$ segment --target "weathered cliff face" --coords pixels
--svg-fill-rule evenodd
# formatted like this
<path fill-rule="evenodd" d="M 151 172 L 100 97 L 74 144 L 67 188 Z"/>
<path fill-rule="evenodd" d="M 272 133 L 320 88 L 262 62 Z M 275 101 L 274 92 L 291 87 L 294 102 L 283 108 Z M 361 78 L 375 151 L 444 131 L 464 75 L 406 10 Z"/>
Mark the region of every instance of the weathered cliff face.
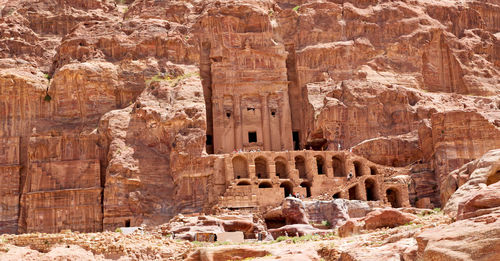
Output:
<path fill-rule="evenodd" d="M 99 128 L 105 146 L 109 148 L 106 159 L 108 164 L 105 175 L 104 202 L 104 229 L 112 229 L 116 226 L 150 224 L 164 222 L 184 209 L 189 208 L 193 211 L 201 211 L 209 199 L 209 191 L 205 189 L 209 184 L 209 177 L 201 177 L 195 182 L 186 184 L 180 172 L 173 172 L 182 168 L 195 169 L 193 158 L 201 158 L 204 147 L 204 135 L 206 128 L 203 92 L 197 70 L 193 68 L 186 70 L 178 68 L 181 73 L 170 80 L 163 79 L 159 80 L 153 79 L 147 88 L 132 105 L 124 109 L 110 112 L 102 117 Z"/>
<path fill-rule="evenodd" d="M 124 1 L 126 5 L 104 0 L 0 0 L 0 217 L 0 232 L 58 231 L 68 228 L 81 231 L 97 231 L 118 226 L 162 223 L 179 212 L 197 212 L 210 208 L 229 184 L 220 166 L 222 156 L 205 154 L 229 152 L 240 148 L 279 151 L 297 149 L 332 150 L 347 149 L 377 164 L 407 168 L 410 179 L 410 203 L 429 202 L 439 206 L 439 190 L 446 191 L 447 174 L 490 150 L 500 148 L 500 3 L 496 1 L 396 1 L 246 0 L 208 1 L 194 0 L 162 1 L 146 0 Z M 255 144 L 246 136 L 255 131 Z"/>

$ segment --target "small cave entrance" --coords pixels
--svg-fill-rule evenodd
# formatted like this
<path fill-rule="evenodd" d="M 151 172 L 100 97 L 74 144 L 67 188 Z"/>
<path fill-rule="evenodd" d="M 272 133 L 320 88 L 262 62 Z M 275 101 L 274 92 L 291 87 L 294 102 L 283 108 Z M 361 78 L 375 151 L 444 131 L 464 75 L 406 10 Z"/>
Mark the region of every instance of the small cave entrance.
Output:
<path fill-rule="evenodd" d="M 349 196 L 349 200 L 359 200 L 358 194 L 357 192 L 357 188 L 358 186 L 356 185 L 352 187 L 348 190 Z"/>
<path fill-rule="evenodd" d="M 277 217 L 271 217 L 265 218 L 265 222 L 267 227 L 267 229 L 273 229 L 280 228 L 286 225 L 286 221 L 285 217 L 279 216 Z"/>
<path fill-rule="evenodd" d="M 281 182 L 280 188 L 284 188 L 284 197 L 292 196 L 293 192 L 293 185 L 289 182 L 283 182 L 282 184 Z"/>
<path fill-rule="evenodd" d="M 130 227 L 131 225 L 131 221 L 132 220 L 128 219 L 126 220 L 125 221 L 125 227 Z"/>
<path fill-rule="evenodd" d="M 251 184 L 247 181 L 242 181 L 238 183 L 237 182 L 237 186 L 250 186 Z"/>
<path fill-rule="evenodd" d="M 367 200 L 370 201 L 374 201 L 378 200 L 377 192 L 376 188 L 376 184 L 374 180 L 370 179 L 366 179 L 365 181 L 365 185 Z"/>
<path fill-rule="evenodd" d="M 311 197 L 311 183 L 307 182 L 303 182 L 299 185 L 302 187 L 306 188 L 306 196 L 307 198 Z"/>
<path fill-rule="evenodd" d="M 397 208 L 401 207 L 400 199 L 399 194 L 397 189 L 394 188 L 390 188 L 386 190 L 386 194 L 388 202 L 390 203 L 393 208 Z"/>
<path fill-rule="evenodd" d="M 272 184 L 269 182 L 264 182 L 266 181 L 262 182 L 261 182 L 258 187 L 261 188 L 272 188 Z"/>
<path fill-rule="evenodd" d="M 371 167 L 370 168 L 370 175 L 377 175 L 378 173 L 377 168 L 373 166 Z"/>
<path fill-rule="evenodd" d="M 334 199 L 338 199 L 341 198 L 341 192 L 336 192 L 338 193 L 333 194 L 332 198 Z"/>

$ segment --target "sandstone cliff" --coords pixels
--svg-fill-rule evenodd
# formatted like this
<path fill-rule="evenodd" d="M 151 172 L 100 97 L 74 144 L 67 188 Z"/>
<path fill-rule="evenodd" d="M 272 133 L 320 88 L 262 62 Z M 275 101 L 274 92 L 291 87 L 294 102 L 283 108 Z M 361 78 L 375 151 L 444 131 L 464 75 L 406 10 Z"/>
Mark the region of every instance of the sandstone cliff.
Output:
<path fill-rule="evenodd" d="M 447 174 L 500 145 L 500 3 L 496 1 L 466 1 L 234 0 L 123 1 L 93 0 L 0 0 L 0 233 L 35 232 L 56 232 L 67 229 L 89 232 L 113 229 L 117 226 L 164 223 L 176 214 L 208 211 L 233 184 L 226 177 L 223 156 L 211 153 L 225 153 L 246 145 L 241 136 L 255 132 L 256 142 L 244 148 L 250 150 L 282 151 L 289 150 L 349 150 L 384 169 L 397 168 L 385 178 L 403 173 L 410 179 L 397 185 L 409 187 L 411 204 L 428 201 L 427 207 L 440 205 L 439 197 L 449 197 Z M 324 162 L 314 162 L 317 169 L 334 167 L 331 158 Z M 295 159 L 287 159 L 283 169 L 300 168 Z M 307 168 L 308 175 L 324 171 Z M 307 182 L 297 184 L 306 193 Z"/>

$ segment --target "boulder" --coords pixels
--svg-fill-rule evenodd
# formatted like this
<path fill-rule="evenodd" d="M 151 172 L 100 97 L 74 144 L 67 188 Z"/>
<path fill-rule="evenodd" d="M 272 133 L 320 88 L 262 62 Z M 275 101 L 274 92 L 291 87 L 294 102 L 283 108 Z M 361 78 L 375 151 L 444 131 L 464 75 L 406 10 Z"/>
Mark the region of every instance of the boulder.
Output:
<path fill-rule="evenodd" d="M 457 220 L 467 219 L 472 217 L 484 215 L 500 209 L 500 182 L 497 182 L 483 189 L 478 191 L 469 199 L 465 201 L 459 203 L 458 207 Z"/>
<path fill-rule="evenodd" d="M 351 219 L 347 221 L 344 224 L 338 228 L 338 235 L 341 237 L 346 237 L 350 236 L 354 234 L 358 234 L 360 231 L 362 227 L 362 225 L 355 219 Z"/>
<path fill-rule="evenodd" d="M 396 209 L 383 209 L 377 210 L 369 213 L 366 217 L 362 219 L 364 222 L 364 229 L 374 229 L 384 227 L 395 227 L 406 224 L 417 218 L 415 215 L 407 213 L 402 212 Z"/>
<path fill-rule="evenodd" d="M 289 197 L 284 200 L 284 201 L 282 205 L 282 212 L 284 217 L 285 217 L 287 226 L 288 225 L 295 224 L 309 224 L 309 221 L 306 215 L 305 207 L 303 202 L 300 199 Z"/>
<path fill-rule="evenodd" d="M 500 168 L 500 149 L 496 149 L 488 152 L 478 159 L 466 164 L 448 175 L 445 182 L 441 185 L 441 195 L 442 203 L 446 203 L 444 208 L 444 212 L 452 216 L 456 216 L 460 204 L 469 200 L 474 197 L 476 192 L 485 188 L 493 183 L 495 175 L 498 175 L 498 171 Z"/>
<path fill-rule="evenodd" d="M 472 260 L 493 261 L 500 260 L 500 223 L 500 210 L 495 213 L 475 218 L 458 221 L 449 225 L 434 228 L 426 230 L 416 237 L 418 244 L 418 256 L 419 260 Z"/>

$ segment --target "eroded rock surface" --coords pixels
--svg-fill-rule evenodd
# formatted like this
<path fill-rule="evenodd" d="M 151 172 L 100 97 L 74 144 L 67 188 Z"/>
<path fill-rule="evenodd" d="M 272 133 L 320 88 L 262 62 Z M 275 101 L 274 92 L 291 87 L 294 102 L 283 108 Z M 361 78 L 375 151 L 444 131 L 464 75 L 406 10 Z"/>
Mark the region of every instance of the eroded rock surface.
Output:
<path fill-rule="evenodd" d="M 354 199 L 401 207 L 412 205 L 432 208 L 448 202 L 447 208 L 454 212 L 465 197 L 461 191 L 477 190 L 473 169 L 478 161 L 447 176 L 450 172 L 500 146 L 500 62 L 499 49 L 500 3 L 496 1 L 351 1 L 285 0 L 175 1 L 39 0 L 0 0 L 0 233 L 49 232 L 71 229 L 86 232 L 113 230 L 117 227 L 164 223 L 177 214 L 213 211 L 214 206 L 264 212 L 281 204 L 284 197 L 297 192 L 305 197 Z M 479 194 L 468 196 L 460 212 L 465 219 L 497 201 Z M 298 223 L 343 220 L 343 208 L 337 206 L 340 215 L 291 218 Z M 304 208 L 332 210 L 333 206 L 308 207 Z M 450 195 L 468 179 L 472 182 L 459 188 L 454 197 Z M 490 181 L 480 181 L 487 185 L 496 179 L 496 168 Z"/>

